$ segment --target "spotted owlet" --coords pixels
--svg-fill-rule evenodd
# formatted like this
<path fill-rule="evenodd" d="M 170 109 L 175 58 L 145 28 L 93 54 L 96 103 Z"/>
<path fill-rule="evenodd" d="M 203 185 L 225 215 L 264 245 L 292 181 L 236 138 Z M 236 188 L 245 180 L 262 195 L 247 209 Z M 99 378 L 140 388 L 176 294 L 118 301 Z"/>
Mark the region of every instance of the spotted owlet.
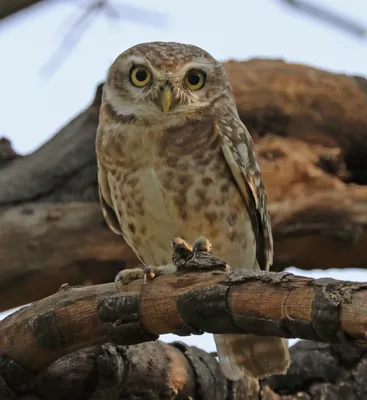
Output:
<path fill-rule="evenodd" d="M 232 91 L 222 65 L 206 52 L 195 46 L 169 42 L 153 42 L 134 46 L 118 56 L 110 68 L 104 88 L 96 144 L 101 205 L 107 222 L 113 231 L 123 236 L 145 266 L 158 266 L 172 263 L 169 243 L 172 238 L 179 236 L 192 244 L 201 234 L 210 240 L 216 255 L 225 260 L 233 269 L 268 270 L 273 258 L 273 245 L 265 189 L 249 133 L 239 118 Z M 286 371 L 290 357 L 284 338 L 226 334 L 214 336 L 221 369 L 226 377 L 233 380 L 241 379 L 245 371 L 252 376 L 261 377 Z"/>

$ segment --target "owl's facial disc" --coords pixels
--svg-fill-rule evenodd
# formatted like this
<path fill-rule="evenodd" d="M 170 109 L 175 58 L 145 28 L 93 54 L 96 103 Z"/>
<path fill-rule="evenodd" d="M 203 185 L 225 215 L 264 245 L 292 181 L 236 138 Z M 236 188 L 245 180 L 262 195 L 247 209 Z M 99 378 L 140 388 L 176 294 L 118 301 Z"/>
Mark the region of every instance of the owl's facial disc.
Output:
<path fill-rule="evenodd" d="M 224 71 L 220 63 L 206 55 L 200 50 L 199 54 L 194 53 L 192 57 L 179 52 L 174 57 L 171 53 L 163 54 L 146 54 L 140 51 L 130 55 L 124 53 L 117 58 L 110 68 L 104 95 L 119 115 L 133 115 L 138 119 L 154 121 L 160 121 L 164 120 L 169 123 L 177 124 L 179 119 L 185 120 L 188 116 L 200 115 L 205 108 L 209 113 L 214 103 L 221 97 L 230 91 Z"/>
<path fill-rule="evenodd" d="M 205 99 L 205 103 L 209 99 L 203 94 L 199 93 L 205 87 L 208 73 L 204 72 L 206 64 L 195 61 L 179 66 L 163 66 L 158 67 L 151 64 L 148 60 L 143 57 L 139 58 L 133 57 L 130 61 L 128 86 L 129 84 L 132 98 L 135 98 L 135 104 L 149 106 L 145 110 L 145 116 L 149 109 L 156 107 L 156 113 L 160 111 L 167 115 L 167 113 L 171 114 L 177 111 L 187 111 L 194 103 L 196 108 L 200 107 Z"/>

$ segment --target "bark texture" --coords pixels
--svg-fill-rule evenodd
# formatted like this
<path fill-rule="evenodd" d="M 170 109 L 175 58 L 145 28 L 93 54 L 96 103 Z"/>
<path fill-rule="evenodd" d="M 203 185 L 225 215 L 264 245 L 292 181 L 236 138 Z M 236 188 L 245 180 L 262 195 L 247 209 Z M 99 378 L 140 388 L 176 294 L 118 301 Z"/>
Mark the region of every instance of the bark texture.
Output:
<path fill-rule="evenodd" d="M 178 342 L 167 344 L 158 341 L 154 343 L 146 343 L 128 347 L 120 346 L 109 343 L 99 346 L 92 346 L 75 352 L 61 358 L 37 374 L 30 373 L 15 363 L 5 358 L 1 358 L 0 393 L 2 400 L 15 399 L 42 400 L 77 400 L 144 399 L 148 400 L 189 399 L 212 400 L 265 400 L 328 399 L 343 400 L 347 398 L 352 400 L 363 399 L 366 394 L 364 379 L 366 368 L 366 352 L 351 349 L 345 346 L 317 345 L 311 342 L 303 342 L 296 345 L 291 349 L 292 361 L 287 377 L 278 376 L 259 382 L 249 378 L 234 382 L 227 381 L 222 375 L 215 357 L 193 346 Z M 291 378 L 293 382 L 287 387 L 284 381 Z M 318 363 L 315 363 L 309 355 L 311 351 Z M 300 370 L 307 370 L 308 378 L 302 374 Z M 309 378 L 314 379 L 316 383 L 310 383 Z M 328 368 L 329 362 L 333 365 L 333 369 Z"/>
<path fill-rule="evenodd" d="M 189 259 L 191 267 L 193 258 L 197 266 L 213 272 L 188 272 L 182 265 L 177 274 L 158 277 L 144 285 L 141 278 L 123 286 L 123 296 L 118 295 L 115 284 L 96 285 L 76 288 L 64 287 L 55 294 L 16 312 L 0 322 L 0 354 L 15 360 L 30 371 L 37 372 L 64 355 L 87 346 L 101 344 L 111 341 L 121 345 L 135 344 L 158 339 L 160 334 L 173 333 L 184 336 L 206 332 L 221 334 L 226 333 L 241 333 L 300 338 L 332 343 L 346 343 L 357 346 L 367 346 L 366 336 L 367 328 L 367 284 L 339 281 L 331 279 L 312 279 L 285 273 L 250 273 L 242 270 L 232 273 L 217 270 L 223 261 L 205 264 L 208 253 L 200 252 Z"/>
<path fill-rule="evenodd" d="M 138 399 L 153 400 L 185 400 L 190 398 L 204 400 L 292 400 L 305 399 L 360 400 L 366 398 L 367 392 L 365 377 L 367 370 L 367 352 L 344 345 L 317 344 L 313 342 L 300 342 L 290 349 L 292 360 L 287 376 L 275 376 L 270 379 L 258 382 L 248 378 L 234 383 L 224 379 L 214 356 L 192 346 L 179 342 L 168 344 L 159 342 L 147 343 L 126 347 L 108 343 L 101 346 L 91 346 L 67 355 L 52 363 L 40 373 L 30 373 L 14 362 L 3 357 L 0 361 L 0 394 L 2 400 L 14 399 L 25 400 L 96 400 L 110 400 L 115 399 L 134 400 Z"/>
<path fill-rule="evenodd" d="M 215 357 L 195 347 L 179 342 L 168 344 L 157 341 L 125 347 L 110 343 L 97 346 L 89 346 L 66 355 L 53 362 L 39 372 L 31 372 L 7 357 L 0 357 L 0 396 L 2 400 L 66 400 L 115 400 L 119 399 L 134 400 L 138 399 L 155 400 L 183 399 L 218 400 L 288 400 L 305 399 L 362 400 L 367 394 L 365 378 L 367 370 L 367 352 L 347 345 L 334 345 L 304 341 L 298 343 L 290 349 L 292 362 L 286 376 L 274 376 L 269 380 L 257 381 L 248 377 L 237 382 L 227 381 L 222 375 Z"/>
<path fill-rule="evenodd" d="M 366 392 L 364 375 L 367 367 L 365 355 L 367 319 L 367 285 L 326 279 L 315 280 L 284 273 L 266 273 L 230 272 L 227 264 L 206 252 L 177 247 L 172 257 L 178 268 L 177 274 L 158 277 L 144 285 L 140 278 L 124 286 L 124 296 L 118 295 L 114 284 L 72 288 L 65 285 L 56 294 L 14 313 L 0 323 L 0 394 L 2 399 L 128 399 L 189 399 L 218 400 L 225 399 L 262 400 L 340 398 L 361 399 Z M 205 331 L 215 333 L 252 333 L 268 335 L 297 336 L 340 344 L 316 344 L 309 342 L 300 343 L 291 349 L 292 363 L 286 376 L 277 376 L 261 381 L 246 376 L 236 383 L 225 380 L 214 356 L 180 342 L 166 344 L 156 340 L 159 334 L 171 332 L 182 335 L 199 334 Z M 189 272 L 194 269 L 205 272 Z"/>

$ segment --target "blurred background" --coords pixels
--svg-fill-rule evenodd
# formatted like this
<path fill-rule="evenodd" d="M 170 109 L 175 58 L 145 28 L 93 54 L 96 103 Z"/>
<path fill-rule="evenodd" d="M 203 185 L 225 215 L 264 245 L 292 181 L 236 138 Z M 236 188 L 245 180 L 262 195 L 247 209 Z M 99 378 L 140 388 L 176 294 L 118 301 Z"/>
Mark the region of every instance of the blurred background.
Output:
<path fill-rule="evenodd" d="M 0 0 L 0 111 L 0 135 L 10 138 L 17 153 L 26 154 L 35 150 L 91 102 L 97 84 L 104 80 L 109 66 L 117 55 L 132 45 L 142 42 L 159 40 L 189 43 L 202 47 L 219 60 L 261 58 L 281 59 L 313 66 L 330 71 L 367 77 L 367 2 L 363 0 L 310 0 L 306 1 L 286 0 L 267 0 L 245 1 L 237 0 L 215 1 L 204 0 L 166 1 L 161 0 L 107 1 L 79 0 L 9 1 Z M 291 267 L 291 271 L 316 277 L 329 276 L 340 279 L 367 281 L 367 270 L 352 270 L 300 271 Z M 182 338 L 185 342 L 196 345 L 210 351 L 215 349 L 211 337 L 205 336 Z M 20 3 L 32 5 L 19 12 L 10 14 Z M 173 340 L 173 335 L 165 335 L 164 340 Z"/>

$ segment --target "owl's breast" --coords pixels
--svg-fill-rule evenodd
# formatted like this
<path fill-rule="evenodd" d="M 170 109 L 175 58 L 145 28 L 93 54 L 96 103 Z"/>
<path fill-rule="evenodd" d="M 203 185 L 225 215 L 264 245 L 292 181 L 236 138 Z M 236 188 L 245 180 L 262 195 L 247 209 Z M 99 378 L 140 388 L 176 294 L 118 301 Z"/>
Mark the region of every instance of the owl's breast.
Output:
<path fill-rule="evenodd" d="M 136 252 L 145 264 L 156 265 L 171 263 L 171 252 L 168 241 L 179 235 L 192 244 L 199 236 L 204 235 L 212 242 L 215 253 L 234 266 L 245 267 L 255 258 L 256 246 L 252 225 L 243 200 L 221 150 L 220 137 L 213 132 L 210 124 L 202 126 L 202 130 L 180 132 L 180 129 L 165 132 L 160 141 L 152 141 L 143 151 L 141 145 L 134 152 L 130 144 L 130 153 L 123 157 L 116 165 L 115 172 L 109 174 L 109 184 L 115 210 L 128 243 Z M 145 145 L 151 139 L 145 138 Z"/>
<path fill-rule="evenodd" d="M 211 241 L 216 255 L 223 258 L 235 268 L 255 268 L 256 258 L 256 242 L 251 221 L 245 203 L 222 153 L 221 148 L 213 147 L 195 157 L 191 155 L 187 157 L 181 156 L 175 166 L 166 165 L 163 169 L 163 179 L 161 180 L 167 206 L 175 222 L 176 236 L 180 236 L 190 243 L 194 242 L 199 236 L 203 235 Z"/>
<path fill-rule="evenodd" d="M 168 241 L 179 235 L 192 244 L 199 236 L 204 235 L 212 242 L 214 250 L 217 255 L 226 259 L 230 264 L 243 267 L 246 260 L 252 259 L 256 249 L 251 223 L 242 199 L 221 152 L 212 151 L 194 159 L 191 155 L 173 158 L 172 154 L 151 167 L 125 168 L 118 180 L 113 175 L 109 177 L 111 192 L 117 214 L 128 243 L 136 252 L 146 265 L 163 265 L 171 262 L 171 252 Z"/>

